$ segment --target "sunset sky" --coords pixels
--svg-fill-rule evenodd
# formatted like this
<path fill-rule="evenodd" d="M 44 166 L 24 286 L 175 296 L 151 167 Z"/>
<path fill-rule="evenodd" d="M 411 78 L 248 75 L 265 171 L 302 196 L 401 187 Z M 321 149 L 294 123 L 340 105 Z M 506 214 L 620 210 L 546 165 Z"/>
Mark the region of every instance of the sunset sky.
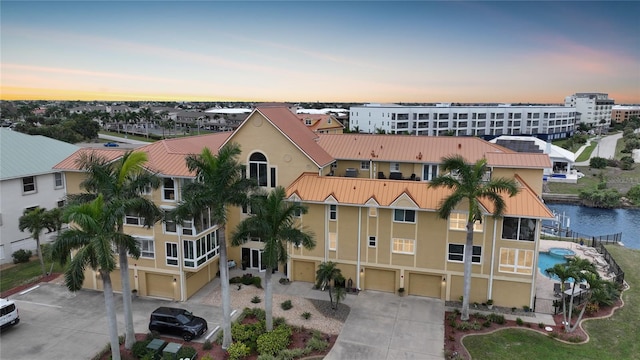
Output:
<path fill-rule="evenodd" d="M 640 2 L 536 1 L 401 2 L 363 1 L 336 2 L 320 1 L 251 2 L 93 1 L 1 1 L 0 6 L 0 98 L 4 100 L 27 99 L 225 101 L 418 102 L 522 102 L 563 103 L 564 97 L 577 92 L 606 92 L 619 104 L 640 103 Z"/>

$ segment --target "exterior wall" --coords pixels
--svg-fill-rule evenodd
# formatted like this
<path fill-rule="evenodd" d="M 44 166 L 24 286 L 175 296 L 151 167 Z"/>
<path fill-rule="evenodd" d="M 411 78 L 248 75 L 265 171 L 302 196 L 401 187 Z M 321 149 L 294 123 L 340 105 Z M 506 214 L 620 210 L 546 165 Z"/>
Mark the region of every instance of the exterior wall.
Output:
<path fill-rule="evenodd" d="M 0 190 L 0 263 L 9 263 L 13 261 L 12 256 L 13 252 L 22 249 L 35 251 L 36 247 L 36 243 L 28 231 L 22 232 L 19 229 L 19 219 L 23 214 L 24 210 L 28 208 L 38 206 L 49 210 L 58 207 L 58 202 L 64 200 L 65 194 L 65 186 L 56 189 L 54 172 L 35 176 L 36 180 L 36 191 L 32 193 L 23 193 L 23 185 L 22 178 L 9 179 L 1 181 Z M 41 245 L 42 244 L 52 241 L 55 234 L 47 234 L 45 229 L 40 236 Z"/>
<path fill-rule="evenodd" d="M 374 133 L 381 131 L 392 134 L 405 134 L 435 136 L 439 136 L 452 134 L 458 136 L 482 136 L 515 135 L 523 134 L 540 135 L 551 140 L 570 136 L 576 128 L 576 109 L 559 106 L 452 106 L 448 104 L 433 106 L 419 106 L 413 107 L 390 104 L 369 104 L 350 108 L 350 129 L 358 127 L 361 132 Z"/>
<path fill-rule="evenodd" d="M 512 178 L 517 173 L 535 193 L 539 196 L 542 194 L 543 182 L 543 169 L 521 169 L 499 168 L 492 168 L 492 177 L 497 178 L 501 177 Z"/>
<path fill-rule="evenodd" d="M 633 117 L 640 117 L 640 107 L 619 107 L 617 108 L 614 106 L 611 113 L 611 121 L 614 122 L 619 123 L 630 120 Z"/>
<path fill-rule="evenodd" d="M 579 119 L 578 123 L 584 123 L 590 126 L 601 126 L 608 127 L 611 123 L 611 112 L 614 102 L 613 100 L 608 98 L 608 94 L 602 93 L 577 93 L 565 98 L 565 105 L 569 107 L 574 107 L 579 114 Z"/>

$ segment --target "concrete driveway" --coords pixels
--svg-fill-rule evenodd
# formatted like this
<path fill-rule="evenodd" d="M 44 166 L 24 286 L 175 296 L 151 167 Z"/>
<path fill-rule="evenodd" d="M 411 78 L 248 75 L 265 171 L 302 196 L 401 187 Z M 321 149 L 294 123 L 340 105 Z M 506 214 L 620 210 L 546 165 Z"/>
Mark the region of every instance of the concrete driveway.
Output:
<path fill-rule="evenodd" d="M 103 293 L 98 291 L 84 290 L 74 293 L 69 292 L 64 286 L 52 283 L 41 283 L 38 287 L 30 291 L 12 295 L 11 299 L 16 301 L 21 321 L 18 325 L 3 331 L 0 340 L 0 359 L 90 359 L 107 345 L 109 340 Z M 193 341 L 202 342 L 218 326 L 222 311 L 217 307 L 194 304 L 188 304 L 148 298 L 137 298 L 133 300 L 134 326 L 136 333 L 147 333 L 150 313 L 159 306 L 172 306 L 185 308 L 206 319 L 208 323 L 209 331 L 206 335 Z M 119 334 L 124 334 L 122 302 L 120 294 L 115 294 Z"/>
<path fill-rule="evenodd" d="M 427 360 L 444 359 L 444 315 L 445 311 L 444 302 L 438 299 L 409 296 L 401 297 L 395 294 L 367 291 L 355 297 L 351 303 L 351 311 L 335 344 L 325 360 L 357 359 L 376 359 L 380 360 L 389 359 L 422 359 Z"/>

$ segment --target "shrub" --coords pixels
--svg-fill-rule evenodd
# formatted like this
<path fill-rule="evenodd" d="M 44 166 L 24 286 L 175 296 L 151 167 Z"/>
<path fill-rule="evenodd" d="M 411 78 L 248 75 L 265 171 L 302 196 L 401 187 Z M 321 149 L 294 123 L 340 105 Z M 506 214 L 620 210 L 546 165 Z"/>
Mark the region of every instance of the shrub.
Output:
<path fill-rule="evenodd" d="M 227 351 L 230 360 L 238 360 L 242 359 L 246 357 L 250 354 L 250 350 L 248 346 L 241 342 L 234 342 L 228 347 Z"/>
<path fill-rule="evenodd" d="M 278 355 L 277 359 L 280 360 L 291 360 L 302 357 L 303 356 L 309 353 L 309 351 L 305 348 L 297 348 L 293 349 L 285 349 L 281 351 Z"/>
<path fill-rule="evenodd" d="M 257 358 L 257 360 L 276 360 L 278 359 L 274 356 L 269 354 L 260 354 Z"/>
<path fill-rule="evenodd" d="M 530 311 L 530 307 L 528 305 L 524 305 L 523 308 L 523 309 L 525 312 L 529 312 Z"/>
<path fill-rule="evenodd" d="M 598 169 L 602 169 L 606 168 L 607 164 L 607 159 L 599 157 L 592 157 L 590 160 L 590 165 L 588 165 L 592 168 Z"/>
<path fill-rule="evenodd" d="M 476 321 L 473 321 L 471 324 L 471 328 L 474 330 L 480 330 L 481 328 L 481 324 Z"/>
<path fill-rule="evenodd" d="M 293 306 L 291 300 L 287 300 L 281 303 L 281 308 L 284 310 L 290 310 Z"/>
<path fill-rule="evenodd" d="M 524 323 L 522 319 L 518 317 L 517 319 L 516 317 L 516 323 L 518 326 L 522 326 Z"/>
<path fill-rule="evenodd" d="M 301 317 L 305 319 L 306 320 L 310 319 L 312 314 L 309 312 L 305 312 L 301 314 Z"/>
<path fill-rule="evenodd" d="M 255 287 L 260 289 L 262 288 L 261 283 L 261 278 L 259 277 L 254 277 L 252 283 Z"/>
<path fill-rule="evenodd" d="M 250 349 L 254 349 L 256 346 L 258 337 L 266 332 L 265 323 L 263 319 L 258 322 L 253 324 L 245 324 L 233 323 L 231 330 L 233 340 L 236 341 L 245 343 Z"/>
<path fill-rule="evenodd" d="M 493 322 L 494 323 L 502 325 L 503 324 L 506 322 L 504 315 L 493 313 L 489 315 L 489 320 Z"/>
<path fill-rule="evenodd" d="M 539 328 L 542 329 L 545 327 L 544 323 L 540 322 L 538 325 Z"/>
<path fill-rule="evenodd" d="M 307 343 L 306 347 L 309 348 L 313 351 L 323 351 L 329 346 L 328 342 L 320 338 L 314 337 L 312 337 Z"/>
<path fill-rule="evenodd" d="M 203 350 L 211 350 L 213 348 L 213 344 L 209 340 L 205 340 L 205 343 L 204 341 L 202 348 L 203 346 Z"/>
<path fill-rule="evenodd" d="M 143 341 L 137 341 L 133 344 L 132 349 L 132 354 L 137 358 L 141 358 L 146 354 L 148 350 L 147 347 L 151 340 L 145 340 Z"/>
<path fill-rule="evenodd" d="M 287 324 L 286 323 L 286 321 L 284 317 L 275 317 L 273 320 L 273 326 L 276 327 Z"/>
<path fill-rule="evenodd" d="M 599 310 L 599 305 L 596 303 L 589 302 L 586 306 L 585 312 L 588 314 L 593 314 L 598 312 Z"/>
<path fill-rule="evenodd" d="M 483 322 L 482 325 L 484 327 L 489 328 L 491 325 L 491 321 L 489 320 L 487 320 Z"/>
<path fill-rule="evenodd" d="M 640 205 L 640 184 L 634 186 L 627 192 L 626 197 L 633 201 L 636 205 Z"/>
<path fill-rule="evenodd" d="M 29 262 L 29 260 L 32 255 L 32 251 L 30 250 L 18 249 L 20 250 L 18 250 L 12 254 L 14 264 L 23 263 Z"/>
<path fill-rule="evenodd" d="M 261 302 L 261 300 L 259 296 L 254 296 L 251 300 L 252 303 L 256 304 Z"/>
<path fill-rule="evenodd" d="M 215 360 L 211 354 L 206 354 L 199 360 Z"/>
<path fill-rule="evenodd" d="M 178 351 L 176 355 L 178 359 L 194 359 L 197 354 L 197 353 L 196 349 L 190 346 L 185 346 L 183 345 Z"/>
<path fill-rule="evenodd" d="M 457 329 L 463 331 L 467 331 L 471 329 L 472 327 L 472 326 L 469 322 L 465 321 L 461 321 L 457 326 Z"/>
<path fill-rule="evenodd" d="M 257 340 L 257 347 L 258 353 L 263 354 L 265 353 L 275 355 L 287 348 L 290 342 L 291 334 L 291 328 L 287 326 L 280 326 L 273 331 L 264 333 L 259 336 Z"/>

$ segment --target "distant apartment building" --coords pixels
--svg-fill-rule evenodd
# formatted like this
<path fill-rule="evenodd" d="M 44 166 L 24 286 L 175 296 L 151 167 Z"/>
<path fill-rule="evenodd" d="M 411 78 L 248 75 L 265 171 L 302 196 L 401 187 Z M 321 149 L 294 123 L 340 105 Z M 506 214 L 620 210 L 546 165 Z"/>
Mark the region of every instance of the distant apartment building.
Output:
<path fill-rule="evenodd" d="M 611 116 L 611 122 L 619 123 L 630 120 L 632 117 L 636 117 L 640 118 L 640 106 L 624 106 L 616 105 L 612 107 Z"/>
<path fill-rule="evenodd" d="M 440 104 L 433 106 L 406 106 L 394 104 L 376 104 L 372 103 L 350 108 L 350 130 L 371 133 L 403 134 L 435 136 L 477 136 L 489 139 L 502 135 L 533 135 L 546 141 L 570 137 L 576 129 L 576 108 L 561 106 L 531 105 L 513 105 L 507 104 L 491 106 L 453 106 L 449 104 Z"/>
<path fill-rule="evenodd" d="M 605 129 L 608 128 L 611 123 L 611 118 L 612 108 L 614 104 L 614 100 L 609 98 L 607 93 L 576 93 L 565 98 L 565 107 L 574 108 L 578 115 L 577 124 L 583 123 L 591 127 L 601 126 Z"/>

